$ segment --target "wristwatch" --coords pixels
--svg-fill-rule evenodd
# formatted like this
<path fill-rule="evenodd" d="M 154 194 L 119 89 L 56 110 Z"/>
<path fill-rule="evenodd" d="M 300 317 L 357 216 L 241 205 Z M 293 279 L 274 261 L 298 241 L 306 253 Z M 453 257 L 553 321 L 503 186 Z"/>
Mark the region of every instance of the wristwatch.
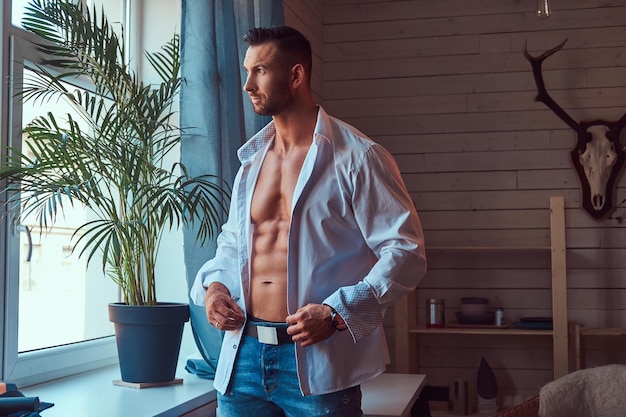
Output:
<path fill-rule="evenodd" d="M 340 326 L 339 321 L 338 323 L 337 317 L 338 313 L 332 306 L 325 304 L 326 305 L 331 308 L 330 318 L 332 327 L 336 329 L 338 331 L 343 331 L 347 330 L 347 326 L 345 323 Z"/>

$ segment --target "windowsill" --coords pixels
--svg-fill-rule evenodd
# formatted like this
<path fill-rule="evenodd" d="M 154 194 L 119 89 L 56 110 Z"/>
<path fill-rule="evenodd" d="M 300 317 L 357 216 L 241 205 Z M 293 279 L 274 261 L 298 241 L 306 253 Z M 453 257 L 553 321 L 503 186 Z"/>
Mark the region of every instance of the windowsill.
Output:
<path fill-rule="evenodd" d="M 130 416 L 137 417 L 177 417 L 194 410 L 215 400 L 216 396 L 212 380 L 203 379 L 184 370 L 185 360 L 181 360 L 178 365 L 176 378 L 183 378 L 183 383 L 169 386 L 138 389 L 113 385 L 112 381 L 120 379 L 119 366 L 115 365 L 41 384 L 31 386 L 21 390 L 27 396 L 39 397 L 40 401 L 54 403 L 53 407 L 42 412 L 45 417 L 56 417 L 79 416 L 102 417 Z"/>
<path fill-rule="evenodd" d="M 40 401 L 55 403 L 53 407 L 42 412 L 45 417 L 89 416 L 94 417 L 178 417 L 187 414 L 208 416 L 207 411 L 193 414 L 193 411 L 216 401 L 216 392 L 213 388 L 213 381 L 187 373 L 184 369 L 185 361 L 180 361 L 176 378 L 183 378 L 183 384 L 141 389 L 131 388 L 113 385 L 112 381 L 120 378 L 119 367 L 115 365 L 37 385 L 20 390 L 27 396 L 39 397 Z M 361 388 L 363 393 L 362 408 L 365 416 L 409 416 L 411 408 L 417 399 L 425 384 L 426 376 L 417 374 L 384 374 L 362 384 Z"/>

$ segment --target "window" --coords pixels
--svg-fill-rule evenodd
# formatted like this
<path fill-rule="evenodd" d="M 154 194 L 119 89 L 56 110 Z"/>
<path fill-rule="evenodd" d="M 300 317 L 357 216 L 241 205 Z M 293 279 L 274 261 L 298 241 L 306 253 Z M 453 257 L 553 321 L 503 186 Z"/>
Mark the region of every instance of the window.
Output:
<path fill-rule="evenodd" d="M 104 7 L 108 18 L 112 22 L 122 22 L 123 20 L 126 1 L 124 0 L 76 0 L 76 2 L 81 1 L 87 5 L 91 9 L 94 5 L 99 10 Z M 9 0 L 12 2 L 11 13 L 11 22 L 14 27 L 22 27 L 21 23 L 24 11 L 26 6 L 30 0 Z"/>
<path fill-rule="evenodd" d="M 86 268 L 85 261 L 72 252 L 70 245 L 72 232 L 90 216 L 84 209 L 76 207 L 63 218 L 59 218 L 52 229 L 44 235 L 38 232 L 33 219 L 21 218 L 19 225 L 3 217 L 0 226 L 0 246 L 7 248 L 0 256 L 0 279 L 5 281 L 2 379 L 23 386 L 71 374 L 116 362 L 117 357 L 112 324 L 108 321 L 107 304 L 118 299 L 117 286 L 101 272 L 97 261 Z M 55 114 L 67 113 L 60 102 L 52 101 L 44 105 L 38 102 L 22 102 L 14 95 L 22 79 L 29 76 L 41 60 L 33 44 L 34 37 L 20 28 L 20 23 L 27 0 L 9 0 L 2 11 L 11 15 L 11 25 L 3 18 L 3 46 L 10 39 L 11 50 L 2 50 L 3 62 L 10 62 L 11 85 L 2 84 L 3 110 L 8 106 L 10 119 L 3 115 L 2 124 L 2 153 L 6 151 L 6 144 L 19 148 L 24 139 L 20 129 L 37 115 L 54 108 Z M 125 0 L 88 0 L 88 6 L 103 7 L 111 21 L 122 21 Z"/>

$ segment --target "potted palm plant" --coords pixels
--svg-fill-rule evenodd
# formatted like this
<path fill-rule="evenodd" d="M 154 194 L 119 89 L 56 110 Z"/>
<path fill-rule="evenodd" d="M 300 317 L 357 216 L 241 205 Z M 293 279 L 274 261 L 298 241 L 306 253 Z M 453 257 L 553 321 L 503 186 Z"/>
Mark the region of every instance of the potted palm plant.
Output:
<path fill-rule="evenodd" d="M 157 85 L 145 83 L 131 67 L 127 58 L 122 35 L 118 35 L 104 15 L 71 0 L 30 0 L 22 26 L 42 39 L 38 45 L 48 66 L 36 68 L 34 78 L 22 81 L 21 98 L 26 101 L 48 100 L 53 97 L 63 98 L 83 120 L 78 120 L 70 114 L 59 115 L 49 112 L 34 119 L 24 128 L 26 150 L 10 147 L 0 166 L 1 191 L 7 193 L 7 212 L 24 216 L 36 216 L 40 228 L 46 230 L 65 206 L 81 204 L 96 217 L 79 226 L 73 236 L 72 246 L 89 261 L 101 258 L 103 271 L 120 287 L 123 302 L 109 304 L 109 317 L 115 324 L 122 381 L 157 383 L 173 381 L 184 322 L 189 318 L 189 304 L 158 302 L 156 298 L 155 268 L 160 244 L 166 231 L 182 226 L 197 229 L 197 242 L 201 244 L 214 236 L 220 221 L 220 212 L 226 211 L 230 192 L 222 180 L 210 175 L 191 177 L 180 162 L 168 162 L 168 155 L 180 143 L 180 132 L 174 121 L 174 107 L 181 83 L 179 41 L 177 34 L 156 53 L 146 53 L 147 60 L 162 80 Z M 174 348 L 163 347 L 165 343 L 147 334 L 122 334 L 124 326 L 138 317 L 144 319 L 153 314 L 174 334 L 157 333 L 178 343 Z M 175 355 L 172 366 L 165 365 L 162 358 L 156 358 L 158 365 L 150 365 L 148 355 L 161 347 Z M 148 376 L 126 367 L 143 362 L 149 367 Z M 135 349 L 132 353 L 123 353 L 121 343 L 129 341 Z M 89 84 L 91 89 L 72 88 L 77 83 Z M 151 346 L 147 349 L 137 345 L 144 340 Z"/>

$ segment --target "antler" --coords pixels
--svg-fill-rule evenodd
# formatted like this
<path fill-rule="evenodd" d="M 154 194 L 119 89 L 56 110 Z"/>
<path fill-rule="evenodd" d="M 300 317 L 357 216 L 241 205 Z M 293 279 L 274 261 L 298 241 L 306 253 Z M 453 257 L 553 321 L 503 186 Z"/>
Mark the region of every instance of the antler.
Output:
<path fill-rule="evenodd" d="M 626 112 L 618 121 L 611 125 L 610 129 L 606 134 L 606 136 L 610 139 L 614 140 L 619 143 L 620 134 L 623 129 L 626 125 Z"/>
<path fill-rule="evenodd" d="M 561 49 L 567 41 L 566 38 L 562 43 L 538 56 L 531 56 L 527 49 L 527 41 L 524 42 L 524 48 L 523 52 L 525 57 L 530 62 L 538 92 L 535 100 L 543 103 L 550 109 L 571 128 L 578 132 L 580 128 L 579 124 L 566 113 L 551 97 L 546 90 L 542 74 L 542 64 L 544 60 Z M 626 124 L 626 118 L 623 116 L 624 122 Z"/>

